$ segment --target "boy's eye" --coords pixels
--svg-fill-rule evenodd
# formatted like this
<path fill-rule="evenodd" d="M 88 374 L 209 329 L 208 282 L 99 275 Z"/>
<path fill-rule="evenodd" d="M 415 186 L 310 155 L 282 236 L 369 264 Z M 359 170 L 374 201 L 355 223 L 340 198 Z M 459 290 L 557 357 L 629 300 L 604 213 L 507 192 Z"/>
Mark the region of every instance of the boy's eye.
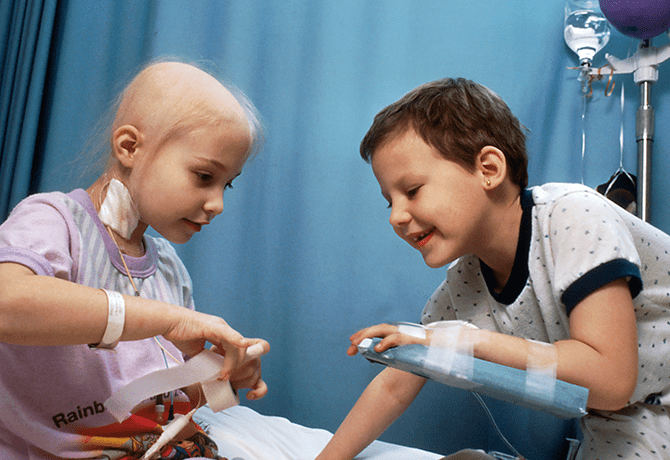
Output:
<path fill-rule="evenodd" d="M 421 187 L 417 187 L 412 189 L 411 189 L 407 191 L 407 196 L 410 198 L 414 197 L 418 192 L 420 188 Z"/>

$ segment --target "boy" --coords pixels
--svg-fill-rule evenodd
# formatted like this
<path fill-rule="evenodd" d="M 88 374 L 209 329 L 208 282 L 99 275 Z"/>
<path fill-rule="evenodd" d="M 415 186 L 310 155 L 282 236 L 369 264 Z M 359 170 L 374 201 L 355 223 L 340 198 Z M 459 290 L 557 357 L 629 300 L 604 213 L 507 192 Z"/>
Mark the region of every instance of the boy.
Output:
<path fill-rule="evenodd" d="M 668 301 L 670 293 L 669 258 L 670 238 L 584 186 L 553 183 L 527 190 L 527 161 L 523 128 L 503 101 L 487 88 L 463 79 L 446 79 L 422 85 L 379 113 L 361 144 L 361 156 L 369 162 L 391 209 L 390 222 L 397 234 L 420 252 L 428 266 L 436 268 L 451 264 L 446 279 L 427 303 L 421 318 L 424 325 L 440 321 L 465 320 L 478 328 L 461 328 L 459 339 L 472 345 L 474 357 L 525 370 L 537 357 L 539 348 L 545 356 L 552 356 L 555 378 L 589 388 L 589 414 L 581 422 L 586 435 L 578 458 L 651 457 L 670 454 L 666 446 L 670 427 L 665 396 L 669 389 L 670 371 L 663 365 L 670 353 L 665 338 L 670 335 Z M 318 459 L 350 458 L 387 428 L 408 407 L 426 382 L 422 378 L 386 367 L 368 387 Z M 395 326 L 377 325 L 358 332 L 351 337 L 350 356 L 365 337 L 383 337 L 376 351 L 410 343 L 430 344 L 430 329 L 425 339 L 400 333 Z M 453 458 L 477 458 L 483 454 L 469 451 L 457 453 Z M 365 417 L 373 407 L 377 416 Z M 541 348 L 536 341 L 552 344 Z"/>

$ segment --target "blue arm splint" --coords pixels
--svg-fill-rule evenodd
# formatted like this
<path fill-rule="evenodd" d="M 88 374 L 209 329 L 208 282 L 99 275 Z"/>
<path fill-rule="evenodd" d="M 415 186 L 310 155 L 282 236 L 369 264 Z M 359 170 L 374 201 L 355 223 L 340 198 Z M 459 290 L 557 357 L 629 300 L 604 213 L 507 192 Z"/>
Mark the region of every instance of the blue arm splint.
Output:
<path fill-rule="evenodd" d="M 556 380 L 551 392 L 528 391 L 527 378 L 528 372 L 475 358 L 471 356 L 461 356 L 461 365 L 458 365 L 459 359 L 453 360 L 447 369 L 434 360 L 427 360 L 429 346 L 413 344 L 391 348 L 381 353 L 374 352 L 374 347 L 381 339 L 364 339 L 358 347 L 360 354 L 370 361 L 382 364 L 454 387 L 472 391 L 484 395 L 515 404 L 550 413 L 560 418 L 579 418 L 587 414 L 586 407 L 589 389 L 562 381 Z"/>

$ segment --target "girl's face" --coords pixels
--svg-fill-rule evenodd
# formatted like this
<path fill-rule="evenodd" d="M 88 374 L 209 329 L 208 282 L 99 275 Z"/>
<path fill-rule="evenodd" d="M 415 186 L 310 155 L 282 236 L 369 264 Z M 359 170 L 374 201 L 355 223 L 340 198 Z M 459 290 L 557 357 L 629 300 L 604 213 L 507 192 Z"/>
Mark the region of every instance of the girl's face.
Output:
<path fill-rule="evenodd" d="M 488 198 L 482 185 L 485 180 L 477 170 L 470 171 L 458 163 L 446 159 L 411 130 L 393 137 L 376 150 L 371 161 L 373 171 L 380 185 L 382 194 L 389 203 L 391 209 L 390 222 L 397 234 L 421 253 L 427 265 L 433 268 L 441 267 L 466 254 L 476 254 L 485 242 L 485 221 Z"/>
<path fill-rule="evenodd" d="M 249 153 L 250 139 L 248 128 L 241 123 L 230 122 L 199 129 L 169 141 L 156 152 L 146 152 L 131 172 L 128 187 L 139 209 L 141 221 L 152 227 L 172 243 L 185 243 L 197 232 L 223 211 L 223 192 L 241 172 Z"/>

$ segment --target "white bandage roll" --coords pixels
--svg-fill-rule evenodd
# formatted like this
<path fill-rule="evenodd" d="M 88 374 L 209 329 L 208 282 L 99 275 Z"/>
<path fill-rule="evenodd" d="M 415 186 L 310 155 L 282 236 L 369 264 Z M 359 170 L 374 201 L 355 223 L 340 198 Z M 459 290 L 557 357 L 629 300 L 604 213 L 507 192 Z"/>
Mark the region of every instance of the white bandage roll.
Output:
<path fill-rule="evenodd" d="M 171 368 L 153 372 L 130 383 L 116 391 L 104 404 L 106 409 L 119 421 L 123 421 L 130 415 L 130 411 L 140 402 L 153 396 L 197 383 L 201 383 L 206 398 L 212 410 L 216 412 L 239 404 L 239 398 L 230 385 L 229 381 L 219 380 L 219 375 L 224 363 L 224 357 L 210 350 L 204 350 L 183 364 Z M 261 356 L 264 352 L 262 345 L 258 343 L 250 346 L 247 350 L 245 359 L 253 359 Z"/>
<path fill-rule="evenodd" d="M 155 371 L 130 383 L 116 391 L 104 404 L 106 409 L 119 421 L 123 421 L 129 416 L 131 409 L 142 401 L 155 395 L 165 393 L 180 388 L 186 387 L 193 384 L 218 378 L 219 374 L 224 362 L 224 357 L 209 350 L 204 350 L 183 364 L 167 369 Z"/>
<path fill-rule="evenodd" d="M 213 412 L 219 412 L 239 404 L 240 400 L 238 395 L 228 380 L 212 379 L 207 381 L 201 382 L 201 387 L 202 389 L 208 404 Z"/>

